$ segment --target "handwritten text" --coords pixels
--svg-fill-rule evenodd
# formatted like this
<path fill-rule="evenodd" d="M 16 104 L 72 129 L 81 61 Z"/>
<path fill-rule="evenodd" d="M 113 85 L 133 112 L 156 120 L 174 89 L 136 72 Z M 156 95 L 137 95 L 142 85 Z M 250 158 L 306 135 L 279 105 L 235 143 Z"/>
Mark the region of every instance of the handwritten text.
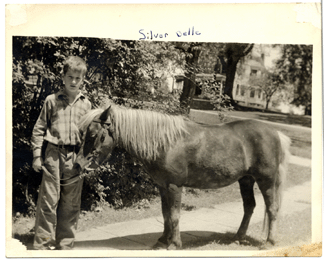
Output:
<path fill-rule="evenodd" d="M 169 35 L 169 33 L 163 32 L 155 32 L 151 30 L 145 31 L 145 29 L 140 29 L 139 32 L 140 36 L 139 40 L 151 40 L 166 39 Z M 183 30 L 179 30 L 174 33 L 176 36 L 180 38 L 180 37 L 197 36 L 201 35 L 201 32 L 195 30 L 194 26 L 187 30 L 181 31 Z"/>

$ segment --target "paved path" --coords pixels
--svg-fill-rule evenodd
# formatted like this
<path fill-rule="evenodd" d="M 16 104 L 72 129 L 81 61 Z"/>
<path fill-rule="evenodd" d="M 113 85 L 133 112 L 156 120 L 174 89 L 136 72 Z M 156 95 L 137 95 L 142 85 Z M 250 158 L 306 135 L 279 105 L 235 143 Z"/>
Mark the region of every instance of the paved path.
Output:
<path fill-rule="evenodd" d="M 163 230 L 163 221 L 162 216 L 146 219 L 117 223 L 91 229 L 77 234 L 75 246 L 75 250 L 146 250 L 151 249 L 161 235 Z M 242 201 L 237 201 L 214 206 L 214 208 L 205 208 L 194 211 L 181 211 L 180 226 L 181 235 L 183 244 L 196 240 L 201 237 L 208 237 L 216 233 L 236 232 L 240 224 L 243 213 Z M 288 189 L 285 193 L 282 211 L 284 216 L 310 208 L 311 204 L 311 181 Z M 257 223 L 264 220 L 264 204 L 262 196 L 259 195 L 255 197 L 257 205 L 251 220 L 251 224 Z M 306 166 L 311 166 L 311 160 L 294 157 L 291 160 L 292 163 Z"/>

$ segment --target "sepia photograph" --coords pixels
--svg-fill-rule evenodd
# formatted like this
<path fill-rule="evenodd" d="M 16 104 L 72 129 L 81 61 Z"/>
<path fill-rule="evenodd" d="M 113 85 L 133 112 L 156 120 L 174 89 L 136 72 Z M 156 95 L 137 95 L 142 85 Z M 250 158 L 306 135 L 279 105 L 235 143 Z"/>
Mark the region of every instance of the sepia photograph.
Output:
<path fill-rule="evenodd" d="M 291 257 L 322 256 L 322 183 L 322 147 L 321 126 L 322 110 L 320 25 L 313 21 L 289 24 L 280 14 L 290 12 L 299 14 L 295 4 L 280 5 L 273 4 L 203 5 L 102 5 L 32 5 L 28 6 L 8 5 L 6 11 L 12 15 L 6 18 L 6 117 L 6 257 L 237 257 L 262 256 Z M 67 20 L 52 20 L 48 10 L 58 13 L 64 6 L 74 12 L 75 20 L 67 31 Z M 181 10 L 199 13 L 199 17 L 215 17 L 215 21 L 196 18 L 189 25 L 188 18 L 174 17 Z M 309 4 L 308 8 L 320 17 L 321 5 Z M 20 17 L 23 11 L 32 22 L 15 22 L 14 17 Z M 224 10 L 237 20 L 224 23 Z M 259 17 L 264 29 L 250 27 Z M 277 23 L 270 24 L 266 17 L 275 19 L 274 9 L 279 17 Z M 157 18 L 152 25 L 141 14 Z M 160 19 L 168 14 L 171 20 L 162 24 Z M 104 24 L 114 21 L 110 33 Z M 241 26 L 246 26 L 253 31 L 241 32 Z M 296 36 L 302 29 L 306 37 Z M 48 33 L 43 28 L 53 23 Z M 47 20 L 43 26 L 38 23 Z"/>

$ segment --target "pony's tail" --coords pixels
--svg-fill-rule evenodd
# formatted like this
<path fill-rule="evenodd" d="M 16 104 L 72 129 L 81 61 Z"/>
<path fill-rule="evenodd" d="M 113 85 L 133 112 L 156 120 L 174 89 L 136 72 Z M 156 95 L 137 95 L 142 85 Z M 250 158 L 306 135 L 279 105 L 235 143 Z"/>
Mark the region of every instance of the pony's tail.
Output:
<path fill-rule="evenodd" d="M 290 150 L 291 140 L 289 137 L 278 131 L 277 130 L 278 133 L 281 146 L 281 150 L 279 167 L 278 171 L 276 175 L 274 186 L 275 192 L 275 197 L 274 201 L 277 205 L 278 209 L 278 215 L 282 206 L 284 183 L 285 185 L 286 177 L 288 166 L 290 155 Z M 270 223 L 268 215 L 265 209 L 265 217 L 263 225 L 263 230 L 267 237 L 269 230 L 269 223 Z"/>
<path fill-rule="evenodd" d="M 275 185 L 277 193 L 276 192 L 277 198 L 277 202 L 279 205 L 279 211 L 282 203 L 283 188 L 286 180 L 286 178 L 288 167 L 290 156 L 290 150 L 291 140 L 289 137 L 278 131 L 278 133 L 281 145 L 281 155 L 279 167 L 279 172 L 278 172 Z"/>

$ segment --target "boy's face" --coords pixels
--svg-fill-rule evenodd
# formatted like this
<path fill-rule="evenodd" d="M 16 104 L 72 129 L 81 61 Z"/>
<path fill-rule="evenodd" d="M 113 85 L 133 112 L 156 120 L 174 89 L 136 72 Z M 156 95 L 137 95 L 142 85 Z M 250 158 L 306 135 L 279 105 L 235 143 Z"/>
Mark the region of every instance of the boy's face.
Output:
<path fill-rule="evenodd" d="M 65 90 L 66 90 L 68 94 L 74 94 L 78 92 L 83 82 L 83 78 L 84 79 L 82 71 L 68 69 L 68 71 L 66 73 L 63 77 L 63 81 L 65 86 Z"/>

